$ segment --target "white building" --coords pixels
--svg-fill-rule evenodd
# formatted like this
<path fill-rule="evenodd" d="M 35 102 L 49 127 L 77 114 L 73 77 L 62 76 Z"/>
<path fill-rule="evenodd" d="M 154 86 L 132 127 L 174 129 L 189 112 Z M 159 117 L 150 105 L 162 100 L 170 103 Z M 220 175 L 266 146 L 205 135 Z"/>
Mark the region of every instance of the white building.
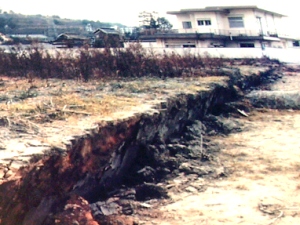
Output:
<path fill-rule="evenodd" d="M 197 9 L 183 9 L 179 11 L 171 11 L 166 13 L 173 15 L 176 15 L 179 29 L 177 31 L 165 33 L 157 33 L 152 37 L 156 39 L 158 47 L 179 48 L 194 47 L 198 48 L 217 47 L 225 47 L 270 48 L 288 48 L 293 47 L 293 39 L 282 33 L 281 34 L 282 20 L 284 15 L 259 8 L 256 6 L 222 6 L 218 7 L 209 7 Z"/>

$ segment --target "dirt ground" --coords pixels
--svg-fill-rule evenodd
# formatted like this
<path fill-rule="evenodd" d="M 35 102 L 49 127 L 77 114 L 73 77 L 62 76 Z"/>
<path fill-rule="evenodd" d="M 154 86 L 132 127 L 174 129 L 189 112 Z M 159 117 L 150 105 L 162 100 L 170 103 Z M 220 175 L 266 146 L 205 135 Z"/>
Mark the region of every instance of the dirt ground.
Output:
<path fill-rule="evenodd" d="M 243 124 L 242 132 L 216 137 L 214 141 L 222 147 L 220 153 L 214 161 L 224 168 L 225 176 L 209 179 L 183 175 L 169 182 L 169 194 L 171 198 L 163 202 L 149 202 L 150 211 L 139 218 L 139 224 L 177 225 L 181 224 L 190 225 L 207 224 L 211 225 L 224 224 L 262 225 L 281 224 L 298 225 L 300 220 L 300 141 L 300 111 L 286 110 L 256 109 L 249 113 L 249 117 L 241 117 L 236 120 Z M 274 85 L 272 89 L 289 90 L 299 89 L 299 73 Z M 287 82 L 292 77 L 293 82 Z M 286 87 L 290 83 L 290 88 Z"/>
<path fill-rule="evenodd" d="M 299 153 L 300 145 L 299 141 L 300 123 L 300 112 L 284 112 L 268 111 L 268 113 L 262 113 L 258 112 L 249 119 L 245 120 L 247 131 L 230 135 L 229 136 L 218 140 L 224 147 L 220 156 L 220 161 L 228 170 L 234 172 L 227 177 L 210 181 L 209 180 L 199 179 L 189 185 L 192 186 L 205 186 L 208 188 L 202 193 L 184 191 L 181 193 L 175 193 L 171 196 L 175 203 L 168 204 L 160 209 L 168 219 L 160 222 L 152 221 L 158 224 L 276 224 L 299 224 L 300 214 L 300 157 Z"/>

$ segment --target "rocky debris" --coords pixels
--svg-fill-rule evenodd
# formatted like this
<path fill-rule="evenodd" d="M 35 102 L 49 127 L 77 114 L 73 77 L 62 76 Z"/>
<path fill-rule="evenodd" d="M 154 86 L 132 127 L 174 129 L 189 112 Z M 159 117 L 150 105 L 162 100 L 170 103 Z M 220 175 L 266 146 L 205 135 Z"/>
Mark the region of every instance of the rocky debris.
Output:
<path fill-rule="evenodd" d="M 215 135 L 219 133 L 224 134 L 228 134 L 234 132 L 240 132 L 241 130 L 242 124 L 236 120 L 235 120 L 232 118 L 228 118 L 221 116 L 207 115 L 204 120 L 206 127 L 208 127 L 208 131 L 207 134 L 210 135 Z"/>
<path fill-rule="evenodd" d="M 270 84 L 266 90 L 255 90 L 247 94 L 246 97 L 253 106 L 261 108 L 282 109 L 291 109 L 295 110 L 300 109 L 299 73 L 295 71 L 299 71 L 299 67 L 283 67 L 284 71 L 288 71 L 285 76 L 286 77 L 279 76 L 280 80 L 278 82 Z"/>
<path fill-rule="evenodd" d="M 149 200 L 154 198 L 156 199 L 167 198 L 168 196 L 166 190 L 161 186 L 156 185 L 158 184 L 145 183 L 144 184 L 138 185 L 136 188 L 136 199 L 139 201 L 144 201 Z"/>
<path fill-rule="evenodd" d="M 40 224 L 48 225 L 56 224 L 63 225 L 69 224 L 72 225 L 99 225 L 99 223 L 94 219 L 88 202 L 81 197 L 79 196 L 73 195 L 68 199 L 63 207 L 64 208 L 57 208 L 56 211 L 55 215 L 53 217 L 46 215 L 49 217 Z M 23 223 L 28 225 L 39 224 L 35 221 L 29 221 L 28 223 Z M 41 215 L 38 210 L 35 210 L 35 214 Z M 36 215 L 32 215 L 32 219 L 36 218 L 38 216 Z M 26 219 L 25 217 L 25 221 L 27 222 Z"/>
<path fill-rule="evenodd" d="M 110 197 L 103 201 L 98 201 L 94 203 L 90 204 L 93 214 L 96 217 L 100 217 L 112 215 L 117 215 L 121 214 L 128 215 L 132 215 L 134 212 L 133 203 L 135 199 L 136 201 L 136 190 L 135 188 L 131 188 L 129 189 L 119 189 L 112 193 L 109 193 Z"/>
<path fill-rule="evenodd" d="M 300 109 L 300 92 L 299 90 L 297 91 L 254 91 L 248 94 L 247 97 L 251 102 L 253 106 L 261 108 L 282 109 L 293 109 L 295 110 Z"/>
<path fill-rule="evenodd" d="M 200 165 L 194 162 L 195 163 L 182 163 L 179 168 L 180 171 L 185 173 L 186 174 L 196 174 L 200 176 L 208 175 L 214 171 L 211 167 L 207 166 L 198 166 Z"/>

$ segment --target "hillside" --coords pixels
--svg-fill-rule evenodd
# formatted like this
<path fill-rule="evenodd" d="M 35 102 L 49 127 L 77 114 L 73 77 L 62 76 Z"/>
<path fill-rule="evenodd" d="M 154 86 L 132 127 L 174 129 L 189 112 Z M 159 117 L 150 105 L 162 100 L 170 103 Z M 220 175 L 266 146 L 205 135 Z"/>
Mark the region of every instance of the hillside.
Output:
<path fill-rule="evenodd" d="M 110 27 L 115 26 L 124 27 L 124 25 L 117 23 L 102 22 L 98 21 L 84 20 L 76 20 L 61 18 L 58 16 L 29 15 L 18 14 L 11 12 L 9 13 L 0 11 L 0 33 L 9 35 L 14 34 L 41 34 L 46 35 L 50 37 L 56 37 L 58 34 L 66 32 L 81 34 L 87 33 L 86 25 L 90 24 L 93 31 L 94 30 L 100 27 Z"/>

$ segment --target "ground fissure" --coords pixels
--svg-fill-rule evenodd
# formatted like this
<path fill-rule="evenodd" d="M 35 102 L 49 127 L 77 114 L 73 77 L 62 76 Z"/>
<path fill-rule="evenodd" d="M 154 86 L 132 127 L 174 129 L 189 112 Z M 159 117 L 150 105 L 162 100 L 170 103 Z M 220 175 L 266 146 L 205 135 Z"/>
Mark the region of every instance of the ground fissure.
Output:
<path fill-rule="evenodd" d="M 233 72 L 229 68 L 222 72 L 233 75 L 222 77 L 215 82 L 211 81 L 193 93 L 187 94 L 181 93 L 167 98 L 163 101 L 156 103 L 142 113 L 137 113 L 122 119 L 100 122 L 86 133 L 70 140 L 66 150 L 53 148 L 47 154 L 33 160 L 31 164 L 17 172 L 21 179 L 12 179 L 5 182 L 0 186 L 1 198 L 1 223 L 6 224 L 71 224 L 75 221 L 80 224 L 117 224 L 119 220 L 124 224 L 132 224 L 137 223 L 135 215 L 153 207 L 158 201 L 169 201 L 170 196 L 168 189 L 176 187 L 174 184 L 166 185 L 171 178 L 175 179 L 179 177 L 188 181 L 183 186 L 191 192 L 202 191 L 206 189 L 205 185 L 189 185 L 201 178 L 218 179 L 227 176 L 232 173 L 232 167 L 223 165 L 217 156 L 221 146 L 212 138 L 216 135 L 233 133 L 241 130 L 243 121 L 238 117 L 245 117 L 252 106 L 249 101 L 237 102 L 230 102 L 243 97 L 243 91 L 255 84 L 259 84 L 265 79 L 277 79 L 278 73 L 282 72 L 276 63 L 271 69 L 266 69 L 245 75 L 246 71 Z M 239 119 L 229 119 L 229 115 Z M 153 204 L 147 202 L 153 200 Z"/>

